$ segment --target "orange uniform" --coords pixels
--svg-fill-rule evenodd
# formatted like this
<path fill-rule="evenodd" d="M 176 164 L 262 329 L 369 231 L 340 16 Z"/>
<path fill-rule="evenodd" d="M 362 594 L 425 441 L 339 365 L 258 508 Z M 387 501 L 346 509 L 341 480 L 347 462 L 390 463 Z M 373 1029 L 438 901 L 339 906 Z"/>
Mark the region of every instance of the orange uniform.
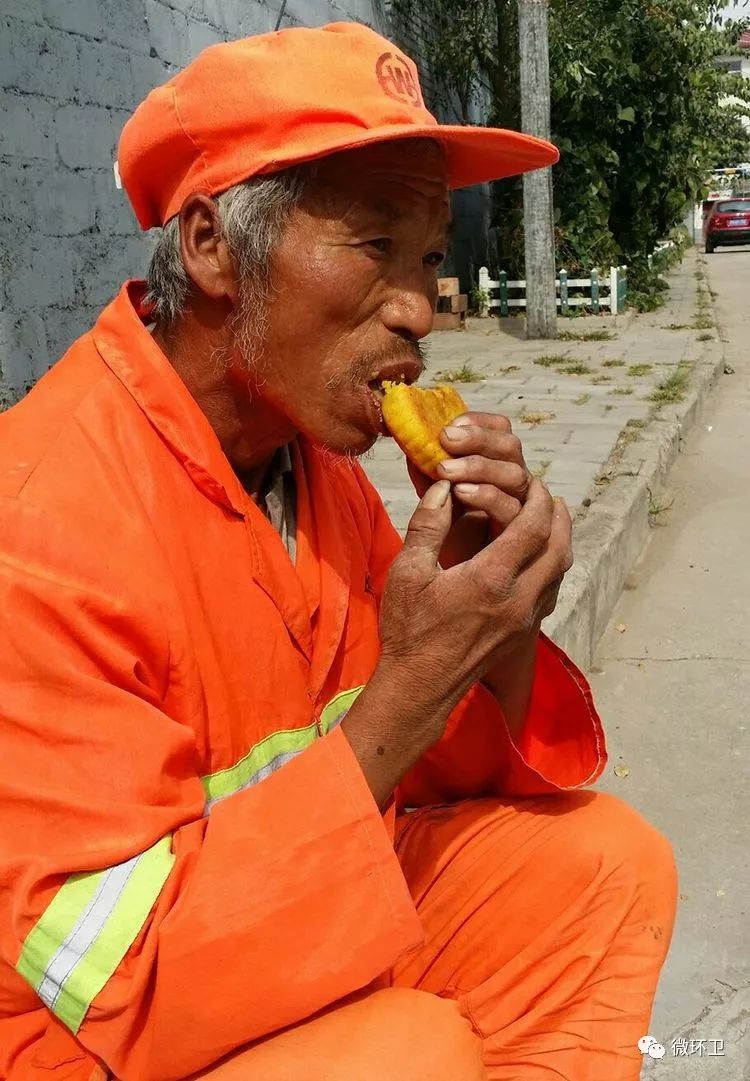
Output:
<path fill-rule="evenodd" d="M 590 995 L 611 932 L 601 919 L 578 971 L 571 973 L 572 911 L 551 854 L 560 839 L 540 802 L 515 807 L 492 798 L 438 811 L 400 811 L 473 797 L 532 797 L 592 781 L 605 763 L 602 734 L 585 680 L 554 645 L 541 641 L 530 715 L 515 747 L 494 697 L 475 686 L 451 717 L 445 736 L 404 780 L 392 812 L 382 817 L 338 723 L 378 658 L 378 598 L 400 541 L 359 465 L 329 459 L 301 439 L 293 452 L 298 497 L 296 567 L 275 530 L 243 490 L 208 422 L 143 325 L 143 285 L 131 282 L 29 396 L 0 421 L 0 1078 L 87 1081 L 101 1067 L 123 1081 L 183 1079 L 236 1049 L 293 1025 L 367 985 L 400 984 L 458 998 L 487 1042 L 488 1076 L 500 1078 L 503 1040 L 489 1038 L 513 1020 L 487 979 L 513 960 L 519 928 L 548 953 L 559 936 L 559 958 L 545 970 L 550 998 L 562 1012 L 559 983 L 596 1018 Z M 508 918 L 484 920 L 479 938 L 461 940 L 460 894 L 502 896 L 494 854 L 481 837 L 505 842 L 515 886 L 503 901 Z M 588 902 L 577 912 L 584 926 L 600 904 L 622 925 L 636 902 L 587 841 Z M 519 1015 L 538 1019 L 539 968 L 535 961 L 512 976 Z M 574 835 L 597 836 L 594 811 L 572 803 L 567 829 L 571 867 L 575 865 Z M 669 931 L 662 918 L 662 942 L 633 961 L 649 974 L 641 994 L 646 1012 Z M 462 887 L 441 886 L 447 909 L 423 904 L 429 883 L 463 860 Z M 524 879 L 530 876 L 538 903 L 524 916 Z M 424 950 L 441 936 L 444 971 Z M 631 1073 L 577 1073 L 574 1080 L 634 1077 Z M 580 904 L 582 878 L 571 870 L 569 883 Z M 558 919 L 547 927 L 545 896 Z"/>

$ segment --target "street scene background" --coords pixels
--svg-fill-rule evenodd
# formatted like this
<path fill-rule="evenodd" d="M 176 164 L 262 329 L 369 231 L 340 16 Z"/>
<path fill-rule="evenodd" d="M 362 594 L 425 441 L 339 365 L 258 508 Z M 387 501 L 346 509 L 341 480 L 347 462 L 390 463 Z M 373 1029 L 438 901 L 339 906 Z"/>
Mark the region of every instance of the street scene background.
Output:
<path fill-rule="evenodd" d="M 528 466 L 568 503 L 575 517 L 576 562 L 546 629 L 590 674 L 612 755 L 600 787 L 630 802 L 672 840 L 680 874 L 680 910 L 649 1034 L 666 1049 L 662 1058 L 644 1053 L 643 1076 L 686 1081 L 746 1081 L 750 1076 L 750 976 L 747 719 L 750 684 L 748 535 L 750 244 L 706 250 L 708 219 L 719 202 L 750 195 L 750 42 L 746 9 L 701 3 L 559 4 L 549 0 L 551 138 L 561 147 L 562 163 L 551 172 L 555 211 L 551 220 L 553 333 L 542 339 L 527 336 L 528 208 L 520 181 L 454 193 L 455 234 L 444 274 L 453 281 L 440 312 L 451 327 L 428 337 L 425 382 L 454 382 L 471 408 L 506 414 L 522 440 Z M 120 130 L 136 103 L 209 44 L 282 27 L 358 19 L 400 43 L 421 61 L 429 105 L 443 120 L 520 125 L 517 7 L 497 0 L 460 5 L 450 0 L 86 0 L 0 0 L 0 409 L 17 401 L 96 317 L 125 278 L 144 275 L 154 238 L 141 235 L 112 169 Z M 381 441 L 363 463 L 402 533 L 416 502 L 401 453 L 391 441 Z M 603 283 L 621 281 L 616 299 Z M 603 282 L 596 305 L 591 280 Z"/>

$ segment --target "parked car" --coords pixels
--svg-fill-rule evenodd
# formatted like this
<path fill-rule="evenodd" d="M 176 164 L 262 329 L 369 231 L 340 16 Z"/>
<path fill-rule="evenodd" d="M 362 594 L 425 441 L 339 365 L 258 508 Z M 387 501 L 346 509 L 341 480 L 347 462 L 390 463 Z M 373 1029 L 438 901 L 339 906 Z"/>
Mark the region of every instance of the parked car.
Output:
<path fill-rule="evenodd" d="M 716 200 L 705 218 L 704 232 L 705 250 L 707 254 L 713 253 L 716 247 L 743 244 L 750 244 L 750 196 L 735 196 L 735 197 Z"/>

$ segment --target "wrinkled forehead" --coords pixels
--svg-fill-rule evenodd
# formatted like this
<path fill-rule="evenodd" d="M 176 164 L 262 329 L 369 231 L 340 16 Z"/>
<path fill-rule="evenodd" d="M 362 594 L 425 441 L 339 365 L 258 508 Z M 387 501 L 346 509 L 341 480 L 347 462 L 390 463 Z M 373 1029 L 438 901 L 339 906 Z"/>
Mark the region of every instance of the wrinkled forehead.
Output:
<path fill-rule="evenodd" d="M 422 213 L 447 218 L 450 214 L 449 189 L 444 151 L 439 143 L 432 139 L 419 138 L 392 141 L 330 155 L 316 162 L 303 206 L 306 210 L 331 216 L 350 213 L 354 206 L 367 207 L 395 220 L 413 213 Z"/>

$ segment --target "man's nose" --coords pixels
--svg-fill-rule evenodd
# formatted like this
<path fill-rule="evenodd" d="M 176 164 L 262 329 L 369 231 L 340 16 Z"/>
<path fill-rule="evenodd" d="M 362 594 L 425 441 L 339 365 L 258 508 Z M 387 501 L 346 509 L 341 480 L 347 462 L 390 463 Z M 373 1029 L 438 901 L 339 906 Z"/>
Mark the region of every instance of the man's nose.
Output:
<path fill-rule="evenodd" d="M 383 322 L 389 330 L 400 337 L 415 341 L 425 337 L 432 329 L 435 297 L 424 288 L 410 287 L 395 288 L 382 309 Z"/>

